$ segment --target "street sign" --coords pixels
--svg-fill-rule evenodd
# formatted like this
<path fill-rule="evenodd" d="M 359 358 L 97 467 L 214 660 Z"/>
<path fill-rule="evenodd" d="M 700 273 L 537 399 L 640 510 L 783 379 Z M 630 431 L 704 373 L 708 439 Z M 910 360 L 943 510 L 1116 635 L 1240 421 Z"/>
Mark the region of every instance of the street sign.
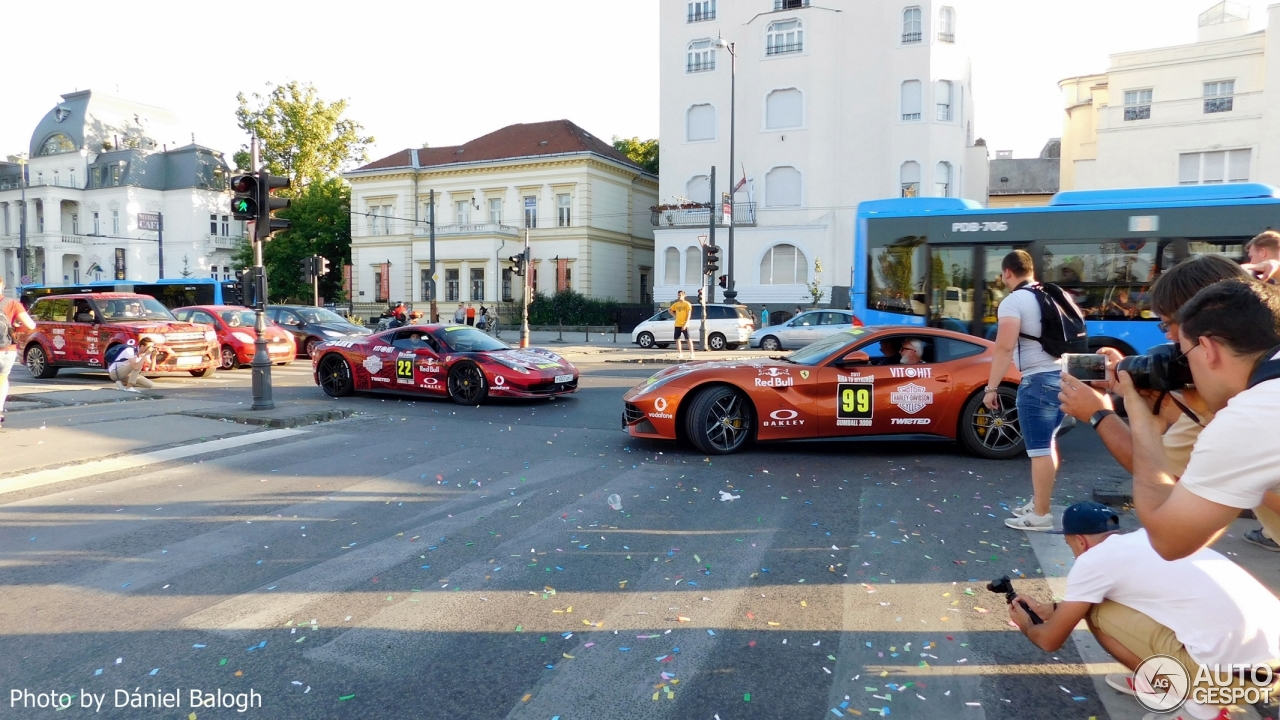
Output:
<path fill-rule="evenodd" d="M 137 217 L 138 226 L 138 230 L 157 231 L 161 229 L 160 220 L 160 213 L 139 213 Z"/>

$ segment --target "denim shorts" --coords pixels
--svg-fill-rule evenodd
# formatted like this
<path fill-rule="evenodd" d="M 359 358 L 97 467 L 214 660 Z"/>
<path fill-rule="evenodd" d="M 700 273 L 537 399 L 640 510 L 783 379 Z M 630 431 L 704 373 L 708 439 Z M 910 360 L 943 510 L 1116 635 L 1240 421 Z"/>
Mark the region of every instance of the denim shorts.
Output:
<path fill-rule="evenodd" d="M 16 361 L 17 357 L 17 349 L 0 351 L 0 375 L 8 375 Z"/>
<path fill-rule="evenodd" d="M 1018 389 L 1016 401 L 1019 422 L 1028 457 L 1050 456 L 1056 447 L 1055 436 L 1065 418 L 1059 397 L 1062 375 L 1056 371 L 1031 374 L 1024 376 Z"/>

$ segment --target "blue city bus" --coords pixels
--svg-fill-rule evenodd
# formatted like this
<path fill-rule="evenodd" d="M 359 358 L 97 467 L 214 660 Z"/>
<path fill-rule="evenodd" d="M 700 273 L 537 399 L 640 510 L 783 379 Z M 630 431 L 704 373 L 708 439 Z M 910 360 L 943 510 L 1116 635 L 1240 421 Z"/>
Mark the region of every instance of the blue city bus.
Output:
<path fill-rule="evenodd" d="M 947 198 L 908 198 L 870 201 L 859 204 L 854 249 L 853 310 L 868 325 L 935 326 L 993 339 L 998 305 L 1007 292 L 1000 281 L 1000 260 L 1013 249 L 1025 249 L 1033 256 L 1038 280 L 1059 284 L 1075 298 L 1086 318 L 1091 348 L 1114 347 L 1127 354 L 1141 353 L 1166 341 L 1150 308 L 1149 288 L 1160 273 L 1187 258 L 1216 253 L 1243 262 L 1245 243 L 1260 232 L 1280 226 L 1280 190 L 1260 183 L 1059 192 L 1046 207 L 987 209 L 970 200 Z"/>
<path fill-rule="evenodd" d="M 124 280 L 100 281 L 70 285 L 25 285 L 20 288 L 19 295 L 23 305 L 29 307 L 34 300 L 40 297 L 57 294 L 82 294 L 108 292 L 122 292 L 137 293 L 152 296 L 170 309 L 194 305 L 242 305 L 241 284 L 236 281 L 222 281 L 209 278 L 176 278 L 148 282 Z"/>

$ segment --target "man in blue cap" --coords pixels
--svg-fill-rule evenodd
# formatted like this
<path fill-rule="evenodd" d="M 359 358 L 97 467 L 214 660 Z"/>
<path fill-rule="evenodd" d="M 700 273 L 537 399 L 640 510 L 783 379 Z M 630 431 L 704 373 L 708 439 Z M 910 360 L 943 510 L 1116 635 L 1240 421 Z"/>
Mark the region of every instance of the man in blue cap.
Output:
<path fill-rule="evenodd" d="M 1010 618 L 1035 645 L 1048 652 L 1059 650 L 1082 618 L 1102 647 L 1130 670 L 1138 670 L 1145 660 L 1159 654 L 1179 661 L 1189 679 L 1196 678 L 1201 665 L 1211 670 L 1229 665 L 1280 667 L 1280 600 L 1249 573 L 1219 553 L 1206 548 L 1180 560 L 1165 561 L 1152 548 L 1145 529 L 1122 535 L 1117 514 L 1103 504 L 1083 501 L 1068 508 L 1063 515 L 1061 533 L 1076 559 L 1069 573 L 1063 601 L 1046 605 L 1019 594 L 1010 605 Z M 1206 720 L 1227 718 L 1227 708 L 1193 701 L 1193 692 L 1177 713 L 1148 715 L 1144 720 Z M 1107 675 L 1107 683 L 1116 690 L 1145 699 L 1154 690 L 1144 673 Z M 1019 603 L 1024 601 L 1044 622 L 1036 625 Z"/>

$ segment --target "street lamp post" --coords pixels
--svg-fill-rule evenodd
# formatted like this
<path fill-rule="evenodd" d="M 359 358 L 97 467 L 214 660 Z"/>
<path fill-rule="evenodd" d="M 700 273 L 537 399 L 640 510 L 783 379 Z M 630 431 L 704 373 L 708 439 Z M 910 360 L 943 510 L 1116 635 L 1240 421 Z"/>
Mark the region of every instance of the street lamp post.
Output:
<path fill-rule="evenodd" d="M 27 156 L 23 154 L 18 156 L 21 171 L 20 186 L 21 191 L 19 225 L 20 232 L 19 243 L 19 280 L 17 284 L 20 287 L 28 282 L 27 235 L 27 203 L 25 190 L 27 185 Z"/>
<path fill-rule="evenodd" d="M 735 256 L 734 235 L 734 217 L 736 188 L 734 182 L 735 145 L 736 135 L 736 59 L 735 44 L 727 41 L 722 37 L 718 39 L 714 47 L 727 50 L 731 57 L 731 83 L 730 130 L 729 175 L 728 184 L 730 188 L 729 199 L 728 235 L 726 265 L 726 286 L 724 296 L 727 303 L 735 304 L 737 295 L 734 278 L 734 260 Z"/>

